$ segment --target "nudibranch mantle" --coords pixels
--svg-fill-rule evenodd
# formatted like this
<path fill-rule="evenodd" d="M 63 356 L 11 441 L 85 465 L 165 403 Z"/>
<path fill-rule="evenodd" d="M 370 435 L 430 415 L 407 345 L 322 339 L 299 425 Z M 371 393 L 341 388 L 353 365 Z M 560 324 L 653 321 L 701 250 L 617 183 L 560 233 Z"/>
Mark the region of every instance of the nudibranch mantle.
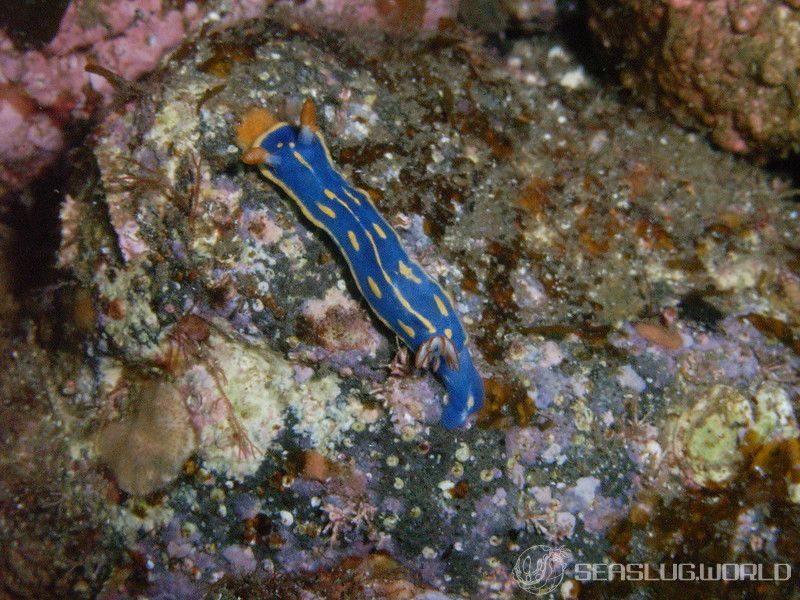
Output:
<path fill-rule="evenodd" d="M 380 214 L 366 192 L 353 186 L 337 171 L 322 135 L 316 126 L 316 109 L 308 98 L 303 106 L 300 127 L 276 121 L 268 112 L 258 109 L 246 115 L 238 132 L 239 142 L 245 149 L 242 161 L 259 166 L 261 172 L 295 202 L 307 219 L 330 236 L 346 260 L 358 289 L 376 316 L 414 352 L 416 367 L 429 367 L 446 388 L 448 397 L 442 412 L 442 424 L 449 429 L 463 425 L 469 415 L 482 407 L 484 393 L 482 380 L 473 363 L 466 341 L 466 334 L 448 295 L 405 251 L 396 232 Z"/>

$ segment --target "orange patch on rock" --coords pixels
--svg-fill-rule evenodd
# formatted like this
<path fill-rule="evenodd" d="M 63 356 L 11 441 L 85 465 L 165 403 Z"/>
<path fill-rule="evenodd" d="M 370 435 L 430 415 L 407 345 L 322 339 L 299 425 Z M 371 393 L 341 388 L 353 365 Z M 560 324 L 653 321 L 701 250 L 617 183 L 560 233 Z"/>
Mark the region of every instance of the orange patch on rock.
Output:
<path fill-rule="evenodd" d="M 329 465 L 329 461 L 317 451 L 312 449 L 305 452 L 304 457 L 303 476 L 307 479 L 323 482 L 330 477 L 332 473 Z"/>
<path fill-rule="evenodd" d="M 639 335 L 651 343 L 658 345 L 668 350 L 680 350 L 683 346 L 683 339 L 679 332 L 668 329 L 658 324 L 643 322 L 634 324 L 634 328 Z"/>

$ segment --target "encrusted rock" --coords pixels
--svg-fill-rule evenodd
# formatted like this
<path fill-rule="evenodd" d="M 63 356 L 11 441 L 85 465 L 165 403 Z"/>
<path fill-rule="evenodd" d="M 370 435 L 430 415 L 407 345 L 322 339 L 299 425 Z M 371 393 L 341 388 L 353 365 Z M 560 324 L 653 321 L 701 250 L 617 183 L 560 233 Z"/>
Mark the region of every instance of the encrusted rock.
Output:
<path fill-rule="evenodd" d="M 775 0 L 589 0 L 588 5 L 590 26 L 615 61 L 619 61 L 622 84 L 646 99 L 655 99 L 681 123 L 708 132 L 715 143 L 729 151 L 765 158 L 783 157 L 800 149 L 800 12 L 797 3 Z"/>

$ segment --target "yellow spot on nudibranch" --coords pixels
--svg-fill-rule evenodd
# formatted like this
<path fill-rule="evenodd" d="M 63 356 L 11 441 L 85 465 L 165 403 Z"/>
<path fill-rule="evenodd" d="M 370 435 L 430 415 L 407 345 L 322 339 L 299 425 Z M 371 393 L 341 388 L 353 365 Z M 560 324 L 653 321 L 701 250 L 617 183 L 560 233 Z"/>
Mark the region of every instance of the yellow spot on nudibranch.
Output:
<path fill-rule="evenodd" d="M 283 142 L 278 142 L 280 143 L 277 143 L 276 147 L 280 149 L 281 148 L 283 148 L 284 144 Z"/>
<path fill-rule="evenodd" d="M 293 153 L 294 157 L 304 166 L 310 170 L 314 171 L 313 170 L 312 166 L 307 162 L 299 152 L 295 150 Z"/>
<path fill-rule="evenodd" d="M 472 394 L 471 393 L 468 397 L 467 402 L 467 407 L 470 411 L 474 406 L 475 402 L 474 403 L 474 398 Z"/>
<path fill-rule="evenodd" d="M 417 284 L 421 283 L 421 279 L 414 274 L 410 267 L 400 260 L 398 265 L 401 275 Z M 444 316 L 448 315 L 445 311 Z"/>
<path fill-rule="evenodd" d="M 395 296 L 402 306 L 409 312 L 415 315 L 427 329 L 431 333 L 436 333 L 436 329 L 429 320 L 413 309 L 413 308 L 409 302 L 397 288 L 393 287 L 393 289 Z"/>
<path fill-rule="evenodd" d="M 360 247 L 359 243 L 355 234 L 351 229 L 349 232 L 348 230 L 348 236 L 353 247 L 356 251 L 359 251 Z"/>
<path fill-rule="evenodd" d="M 382 238 L 382 239 L 386 239 L 387 238 L 386 234 L 379 224 L 375 223 L 373 223 L 373 227 L 378 236 Z"/>
<path fill-rule="evenodd" d="M 381 291 L 378 285 L 372 277 L 368 276 L 367 278 L 369 286 L 376 297 L 380 299 L 382 295 Z"/>
<path fill-rule="evenodd" d="M 334 210 L 329 207 L 322 204 L 318 202 L 317 205 L 320 210 L 329 217 L 332 218 L 336 218 L 336 214 Z"/>
<path fill-rule="evenodd" d="M 450 339 L 451 339 L 453 334 L 452 329 L 448 328 L 447 327 L 444 331 L 447 338 Z"/>
<path fill-rule="evenodd" d="M 405 324 L 402 320 L 398 319 L 397 322 L 398 324 L 409 337 L 413 338 L 415 337 L 415 333 L 413 329 L 409 325 Z"/>
<path fill-rule="evenodd" d="M 360 207 L 361 203 L 359 199 L 348 191 L 344 189 L 344 193 Z"/>
<path fill-rule="evenodd" d="M 393 291 L 395 296 L 402 306 L 422 323 L 430 333 L 436 333 L 436 329 L 428 319 L 412 308 L 410 304 L 397 288 L 389 275 L 384 268 L 380 258 L 380 254 L 372 236 L 369 231 L 365 229 L 364 232 L 372 245 L 378 265 L 386 281 Z"/>
<path fill-rule="evenodd" d="M 294 142 L 290 142 L 289 144 L 290 148 L 295 148 L 295 144 Z"/>
<path fill-rule="evenodd" d="M 412 307 L 408 300 L 398 291 L 400 290 L 395 290 L 395 294 L 398 300 L 404 308 L 406 308 L 410 312 L 412 309 Z"/>
<path fill-rule="evenodd" d="M 441 298 L 438 295 L 434 294 L 434 299 L 437 306 L 442 316 L 448 316 L 448 313 L 449 314 L 445 305 Z"/>

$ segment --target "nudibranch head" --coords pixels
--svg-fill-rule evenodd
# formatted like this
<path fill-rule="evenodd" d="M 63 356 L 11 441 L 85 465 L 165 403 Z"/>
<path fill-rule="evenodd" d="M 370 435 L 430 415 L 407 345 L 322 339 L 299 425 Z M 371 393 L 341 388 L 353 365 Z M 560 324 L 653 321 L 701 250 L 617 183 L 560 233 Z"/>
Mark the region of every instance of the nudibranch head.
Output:
<path fill-rule="evenodd" d="M 484 393 L 483 380 L 474 365 L 467 347 L 463 347 L 459 355 L 459 363 L 456 369 L 451 368 L 446 361 L 441 361 L 435 373 L 447 390 L 448 399 L 442 410 L 441 421 L 444 426 L 449 429 L 459 427 L 465 423 L 469 415 L 479 410 L 483 406 Z"/>
<path fill-rule="evenodd" d="M 246 151 L 252 148 L 258 139 L 267 131 L 279 123 L 279 121 L 274 115 L 264 108 L 252 108 L 244 114 L 236 132 L 236 137 L 239 147 Z"/>
<path fill-rule="evenodd" d="M 272 174 L 282 181 L 286 175 L 291 175 L 297 162 L 313 171 L 312 164 L 321 165 L 330 165 L 330 159 L 319 131 L 316 108 L 312 100 L 308 97 L 303 104 L 300 116 L 300 127 L 279 120 L 267 110 L 259 108 L 252 109 L 245 114 L 237 130 L 237 141 L 243 152 L 241 159 L 244 163 L 261 167 L 264 174 L 273 179 Z"/>

